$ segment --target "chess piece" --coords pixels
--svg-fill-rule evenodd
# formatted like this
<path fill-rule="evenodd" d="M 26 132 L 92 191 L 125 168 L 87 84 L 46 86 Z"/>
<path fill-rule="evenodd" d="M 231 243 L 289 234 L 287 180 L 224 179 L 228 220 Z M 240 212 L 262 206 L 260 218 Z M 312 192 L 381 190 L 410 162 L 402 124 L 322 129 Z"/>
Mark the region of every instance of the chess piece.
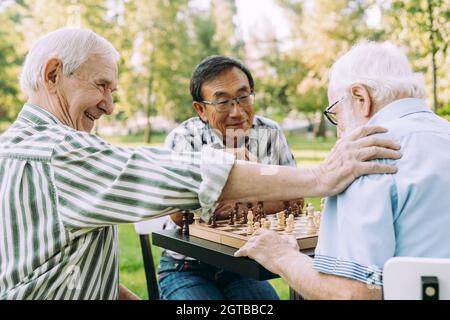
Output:
<path fill-rule="evenodd" d="M 200 223 L 200 218 L 201 220 L 200 215 L 195 215 L 194 218 L 194 224 L 199 225 Z"/>
<path fill-rule="evenodd" d="M 253 218 L 254 218 L 253 214 L 251 210 L 248 210 L 247 219 L 247 235 L 250 235 L 254 233 Z"/>
<path fill-rule="evenodd" d="M 293 206 L 293 213 L 294 217 L 298 217 L 299 215 L 299 207 L 297 203 L 294 203 Z"/>
<path fill-rule="evenodd" d="M 264 229 L 265 229 L 269 230 L 271 226 L 271 221 L 267 219 L 265 219 L 262 225 Z"/>
<path fill-rule="evenodd" d="M 314 214 L 315 209 L 312 203 L 309 203 L 306 209 L 308 218 L 311 214 L 312 217 Z"/>
<path fill-rule="evenodd" d="M 182 213 L 182 234 L 185 235 L 189 235 L 189 217 L 190 211 L 188 210 L 183 210 Z"/>
<path fill-rule="evenodd" d="M 315 226 L 314 219 L 315 208 L 314 207 L 310 202 L 307 207 L 307 225 L 306 225 L 308 233 L 314 233 L 317 231 Z"/>
<path fill-rule="evenodd" d="M 217 218 L 215 211 L 213 214 L 212 212 L 211 219 L 211 226 L 212 228 L 216 228 L 217 226 L 216 220 Z"/>
<path fill-rule="evenodd" d="M 277 231 L 281 231 L 285 229 L 285 212 L 283 211 L 276 213 L 277 217 L 277 224 L 276 229 Z"/>
<path fill-rule="evenodd" d="M 242 209 L 241 213 L 242 211 L 243 221 L 240 223 L 245 224 L 247 224 L 248 220 L 247 222 L 247 215 L 245 214 L 245 210 L 243 209 Z"/>
<path fill-rule="evenodd" d="M 263 229 L 264 225 L 264 224 L 266 220 L 266 218 L 262 217 L 260 221 L 260 225 Z"/>
<path fill-rule="evenodd" d="M 324 213 L 324 209 L 326 198 L 322 198 L 321 200 L 320 207 L 321 210 L 320 210 L 322 214 Z"/>
<path fill-rule="evenodd" d="M 254 228 L 255 232 L 259 230 L 261 226 L 260 227 L 260 222 L 256 221 L 254 224 Z"/>
<path fill-rule="evenodd" d="M 230 226 L 234 225 L 235 221 L 234 222 L 235 212 L 234 209 L 232 212 L 231 210 L 229 224 Z"/>
<path fill-rule="evenodd" d="M 294 215 L 292 214 L 291 213 L 286 221 L 286 231 L 289 235 L 290 234 L 293 232 L 295 224 Z"/>
<path fill-rule="evenodd" d="M 314 215 L 314 222 L 316 230 L 319 230 L 320 228 L 321 217 L 322 213 L 320 211 L 316 211 Z"/>
<path fill-rule="evenodd" d="M 248 210 L 247 217 L 247 225 L 250 225 L 250 223 L 253 227 L 254 220 L 254 216 L 252 211 L 250 210 Z"/>

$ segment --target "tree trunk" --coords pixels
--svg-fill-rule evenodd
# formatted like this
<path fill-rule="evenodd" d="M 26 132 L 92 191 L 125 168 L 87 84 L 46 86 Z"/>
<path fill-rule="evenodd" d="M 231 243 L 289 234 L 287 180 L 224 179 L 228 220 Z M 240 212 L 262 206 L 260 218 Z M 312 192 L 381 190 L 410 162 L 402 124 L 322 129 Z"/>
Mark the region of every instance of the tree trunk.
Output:
<path fill-rule="evenodd" d="M 146 125 L 144 131 L 144 142 L 148 144 L 151 142 L 151 130 L 150 111 L 150 102 L 147 102 L 145 108 L 144 112 L 146 119 Z"/>
<path fill-rule="evenodd" d="M 438 108 L 437 87 L 437 73 L 436 56 L 437 50 L 434 37 L 435 29 L 434 31 L 433 8 L 432 0 L 428 0 L 428 18 L 429 26 L 431 50 L 432 76 L 432 82 L 433 102 L 432 109 L 436 112 Z"/>
<path fill-rule="evenodd" d="M 153 102 L 152 96 L 153 94 L 153 81 L 154 77 L 153 73 L 154 73 L 153 67 L 154 53 L 155 49 L 152 49 L 148 63 L 148 72 L 149 74 L 147 84 L 147 99 L 146 104 L 144 109 L 144 113 L 146 117 L 146 126 L 144 132 L 144 142 L 148 144 L 151 142 L 151 123 L 150 119 L 151 111 L 151 105 Z"/>
<path fill-rule="evenodd" d="M 326 124 L 324 115 L 321 112 L 320 117 L 319 125 L 316 128 L 315 126 L 314 135 L 316 137 L 326 137 Z"/>

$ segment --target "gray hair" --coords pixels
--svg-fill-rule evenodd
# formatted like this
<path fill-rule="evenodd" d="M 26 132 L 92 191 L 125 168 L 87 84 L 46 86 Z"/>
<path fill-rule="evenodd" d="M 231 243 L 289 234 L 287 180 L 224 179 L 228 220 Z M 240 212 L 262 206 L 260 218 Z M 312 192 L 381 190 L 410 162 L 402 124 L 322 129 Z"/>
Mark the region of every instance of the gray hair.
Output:
<path fill-rule="evenodd" d="M 405 54 L 392 44 L 388 42 L 381 43 L 373 42 L 362 42 L 357 44 L 349 51 L 337 60 L 329 71 L 329 90 L 332 92 L 338 92 L 348 90 L 354 84 L 358 83 L 364 85 L 369 89 L 375 104 L 381 106 L 393 101 L 401 97 L 419 98 L 423 99 L 426 95 L 424 83 L 422 74 L 412 72 L 412 70 Z"/>
<path fill-rule="evenodd" d="M 42 83 L 42 70 L 48 60 L 56 57 L 62 61 L 62 69 L 63 75 L 67 76 L 71 74 L 84 63 L 85 63 L 92 54 L 102 55 L 112 57 L 116 62 L 119 58 L 119 54 L 109 41 L 88 29 L 76 28 L 62 28 L 49 33 L 35 43 L 27 55 L 20 77 L 20 85 L 24 93 L 29 96 L 36 92 Z"/>

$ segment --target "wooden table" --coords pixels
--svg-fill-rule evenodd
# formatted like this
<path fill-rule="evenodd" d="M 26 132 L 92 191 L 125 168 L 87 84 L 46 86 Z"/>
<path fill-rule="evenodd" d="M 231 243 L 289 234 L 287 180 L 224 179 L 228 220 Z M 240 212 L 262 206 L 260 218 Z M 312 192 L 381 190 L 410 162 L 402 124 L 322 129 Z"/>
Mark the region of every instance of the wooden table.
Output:
<path fill-rule="evenodd" d="M 269 271 L 255 261 L 246 257 L 235 258 L 234 254 L 238 249 L 207 240 L 192 236 L 182 234 L 180 229 L 177 230 L 165 230 L 157 231 L 152 233 L 152 243 L 157 246 L 174 251 L 179 253 L 196 259 L 206 263 L 240 275 L 258 280 L 267 280 L 280 277 Z M 301 251 L 312 257 L 314 256 L 314 248 Z M 290 289 L 290 299 L 300 298 L 297 293 Z"/>

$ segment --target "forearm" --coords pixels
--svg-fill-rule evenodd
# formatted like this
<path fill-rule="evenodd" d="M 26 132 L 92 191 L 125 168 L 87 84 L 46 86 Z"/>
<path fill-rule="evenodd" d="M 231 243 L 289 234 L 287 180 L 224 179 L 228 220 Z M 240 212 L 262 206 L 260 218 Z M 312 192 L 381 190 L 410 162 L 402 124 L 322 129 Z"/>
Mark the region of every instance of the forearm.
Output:
<path fill-rule="evenodd" d="M 242 202 L 289 200 L 304 197 L 309 197 L 320 196 L 324 194 L 323 186 L 320 182 L 317 168 L 313 168 L 301 169 L 293 167 L 283 166 L 272 166 L 240 161 L 236 161 L 221 195 L 220 201 L 232 200 Z"/>
<path fill-rule="evenodd" d="M 366 284 L 356 280 L 338 276 L 326 274 L 314 270 L 313 265 L 313 259 L 299 252 L 293 253 L 280 259 L 279 265 L 280 275 L 288 284 L 288 285 L 306 299 L 343 299 L 347 300 L 352 299 L 381 299 L 381 290 L 378 288 L 371 288 Z"/>

